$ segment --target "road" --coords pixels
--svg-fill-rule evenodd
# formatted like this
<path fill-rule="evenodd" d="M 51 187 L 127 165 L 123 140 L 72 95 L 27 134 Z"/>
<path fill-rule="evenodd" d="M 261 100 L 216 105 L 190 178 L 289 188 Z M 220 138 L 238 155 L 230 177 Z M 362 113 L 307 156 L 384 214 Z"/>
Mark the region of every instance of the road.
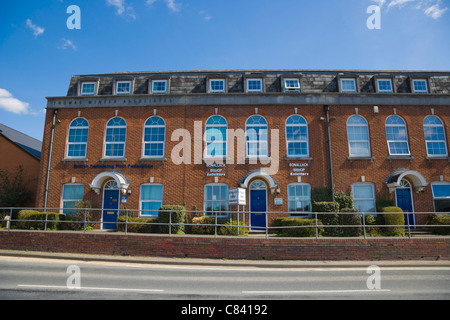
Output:
<path fill-rule="evenodd" d="M 450 300 L 450 264 L 431 266 L 398 266 L 394 265 L 368 271 L 367 266 L 331 267 L 324 268 L 312 267 L 259 267 L 257 263 L 253 266 L 225 265 L 195 265 L 149 264 L 126 262 L 106 262 L 67 260 L 53 260 L 36 258 L 10 257 L 0 256 L 0 299 L 5 300 L 23 299 L 78 300 L 114 300 L 118 299 L 149 300 L 182 300 L 187 301 L 206 300 L 239 301 L 252 300 L 261 302 L 270 300 L 329 299 L 337 300 L 386 299 L 429 299 Z"/>

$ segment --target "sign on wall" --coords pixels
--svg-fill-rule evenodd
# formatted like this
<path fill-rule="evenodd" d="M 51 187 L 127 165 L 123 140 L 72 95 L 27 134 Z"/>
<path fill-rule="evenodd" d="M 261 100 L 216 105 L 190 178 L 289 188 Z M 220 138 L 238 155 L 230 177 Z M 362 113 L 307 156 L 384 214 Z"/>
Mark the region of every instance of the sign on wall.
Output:
<path fill-rule="evenodd" d="M 229 190 L 228 199 L 229 205 L 246 205 L 246 190 L 241 188 L 235 188 L 237 189 L 233 189 Z"/>

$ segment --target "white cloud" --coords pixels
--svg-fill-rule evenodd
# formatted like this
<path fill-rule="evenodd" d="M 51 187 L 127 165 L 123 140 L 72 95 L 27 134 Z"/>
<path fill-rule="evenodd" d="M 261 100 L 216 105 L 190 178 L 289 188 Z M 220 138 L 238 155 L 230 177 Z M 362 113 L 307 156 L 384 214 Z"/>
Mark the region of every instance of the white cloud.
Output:
<path fill-rule="evenodd" d="M 27 19 L 26 22 L 26 26 L 32 30 L 35 37 L 36 38 L 44 33 L 45 29 L 41 27 L 34 25 L 30 19 Z"/>
<path fill-rule="evenodd" d="M 376 3 L 377 3 L 378 6 L 383 7 L 383 6 L 386 2 L 388 0 L 371 0 Z"/>
<path fill-rule="evenodd" d="M 388 9 L 392 7 L 403 7 L 406 3 L 414 1 L 417 1 L 415 0 L 393 0 L 389 3 L 388 8 Z"/>
<path fill-rule="evenodd" d="M 136 19 L 136 15 L 133 7 L 126 4 L 125 0 L 106 0 L 107 5 L 115 7 L 117 10 L 117 14 L 123 16 L 130 17 L 128 18 Z"/>
<path fill-rule="evenodd" d="M 165 0 L 167 4 L 167 6 L 170 10 L 174 12 L 178 12 L 181 11 L 181 4 L 176 2 L 174 1 L 176 0 Z"/>
<path fill-rule="evenodd" d="M 180 12 L 181 10 L 181 3 L 179 3 L 174 0 L 164 0 L 165 3 L 169 10 L 170 10 L 173 12 Z M 159 0 L 146 0 L 146 4 L 151 7 Z"/>
<path fill-rule="evenodd" d="M 199 13 L 204 19 L 204 20 L 208 21 L 212 19 L 212 17 L 208 14 L 209 13 L 203 10 L 202 9 Z"/>
<path fill-rule="evenodd" d="M 9 112 L 17 114 L 28 114 L 29 112 L 28 108 L 29 104 L 21 101 L 13 97 L 13 95 L 8 91 L 4 89 L 0 88 L 0 109 L 3 109 Z"/>
<path fill-rule="evenodd" d="M 439 19 L 448 9 L 449 8 L 445 8 L 441 9 L 439 3 L 425 9 L 424 12 L 427 16 L 432 18 L 435 19 Z"/>
<path fill-rule="evenodd" d="M 70 40 L 63 38 L 62 40 L 61 38 L 60 44 L 57 48 L 61 50 L 66 50 L 70 48 L 74 50 L 75 51 L 77 51 L 77 48 L 75 44 Z"/>

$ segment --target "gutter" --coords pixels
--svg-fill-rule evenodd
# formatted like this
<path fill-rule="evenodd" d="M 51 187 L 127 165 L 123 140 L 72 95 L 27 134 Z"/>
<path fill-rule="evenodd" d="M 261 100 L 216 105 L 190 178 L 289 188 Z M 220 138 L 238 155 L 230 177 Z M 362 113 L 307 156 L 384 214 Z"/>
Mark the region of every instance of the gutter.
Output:
<path fill-rule="evenodd" d="M 56 122 L 56 117 L 58 113 L 58 109 L 54 109 L 53 112 L 53 117 L 51 131 L 51 136 L 49 152 L 47 170 L 44 199 L 44 207 L 45 211 L 47 211 L 48 201 L 48 195 L 49 187 L 50 175 L 52 158 L 54 139 L 55 130 Z"/>
<path fill-rule="evenodd" d="M 331 193 L 333 202 L 335 201 L 334 190 L 333 168 L 332 163 L 331 139 L 330 132 L 330 119 L 329 112 L 330 108 L 328 105 L 324 105 L 324 109 L 326 116 L 326 125 L 327 145 L 328 151 L 329 165 L 330 185 Z"/>

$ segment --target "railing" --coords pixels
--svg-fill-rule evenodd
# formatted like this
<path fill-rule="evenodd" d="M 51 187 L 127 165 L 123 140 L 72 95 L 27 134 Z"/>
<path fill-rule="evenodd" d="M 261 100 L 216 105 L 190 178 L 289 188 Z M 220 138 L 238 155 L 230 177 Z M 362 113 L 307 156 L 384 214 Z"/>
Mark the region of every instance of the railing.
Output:
<path fill-rule="evenodd" d="M 110 226 L 115 230 L 120 229 L 124 234 L 141 233 L 130 231 L 133 226 L 148 227 L 154 230 L 142 233 L 168 234 L 170 236 L 177 233 L 174 229 L 181 227 L 186 230 L 202 227 L 210 231 L 203 233 L 187 233 L 199 236 L 205 234 L 216 237 L 222 235 L 224 227 L 227 235 L 241 236 L 253 231 L 253 236 L 262 236 L 266 238 L 277 236 L 300 237 L 351 237 L 358 238 L 396 236 L 412 238 L 410 237 L 437 236 L 430 231 L 442 230 L 446 232 L 436 232 L 445 236 L 450 236 L 450 221 L 446 224 L 410 224 L 410 218 L 405 218 L 405 224 L 386 224 L 368 223 L 368 217 L 375 217 L 381 215 L 413 215 L 417 216 L 446 215 L 450 213 L 419 212 L 411 213 L 395 213 L 351 212 L 327 213 L 314 212 L 305 215 L 301 221 L 310 223 L 302 225 L 273 225 L 273 215 L 277 217 L 292 217 L 289 212 L 265 212 L 265 226 L 252 226 L 248 223 L 254 213 L 246 211 L 209 212 L 201 211 L 183 211 L 184 215 L 188 217 L 188 222 L 179 223 L 173 218 L 176 211 L 172 210 L 164 211 L 148 211 L 126 209 L 120 210 L 111 210 L 125 218 L 118 221 L 110 222 L 101 221 L 105 209 L 80 208 L 76 209 L 58 208 L 37 209 L 33 208 L 0 208 L 0 231 L 27 230 L 33 230 L 37 229 L 46 232 L 56 231 L 51 226 L 57 225 L 60 232 L 70 231 L 85 232 L 109 229 Z M 323 223 L 324 218 L 332 216 L 335 220 L 340 219 L 345 215 L 351 215 L 359 217 L 357 224 Z M 23 210 L 39 211 L 42 219 L 20 219 L 17 213 Z M 193 223 L 192 218 L 205 216 L 213 218 L 214 223 Z M 157 219 L 158 213 L 167 212 L 169 216 L 169 222 L 162 222 Z M 137 217 L 151 220 L 141 221 L 132 220 Z M 383 230 L 395 230 L 391 235 L 387 234 Z M 165 226 L 168 232 L 161 232 L 161 226 Z M 100 218 L 92 218 L 88 213 L 100 216 Z M 77 214 L 60 214 L 60 212 L 72 212 Z M 72 229 L 65 228 L 68 224 L 72 224 Z M 55 214 L 59 219 L 50 219 Z M 73 228 L 73 224 L 79 226 L 79 228 Z M 347 234 L 349 229 L 353 235 Z M 292 235 L 296 233 L 301 235 Z"/>

